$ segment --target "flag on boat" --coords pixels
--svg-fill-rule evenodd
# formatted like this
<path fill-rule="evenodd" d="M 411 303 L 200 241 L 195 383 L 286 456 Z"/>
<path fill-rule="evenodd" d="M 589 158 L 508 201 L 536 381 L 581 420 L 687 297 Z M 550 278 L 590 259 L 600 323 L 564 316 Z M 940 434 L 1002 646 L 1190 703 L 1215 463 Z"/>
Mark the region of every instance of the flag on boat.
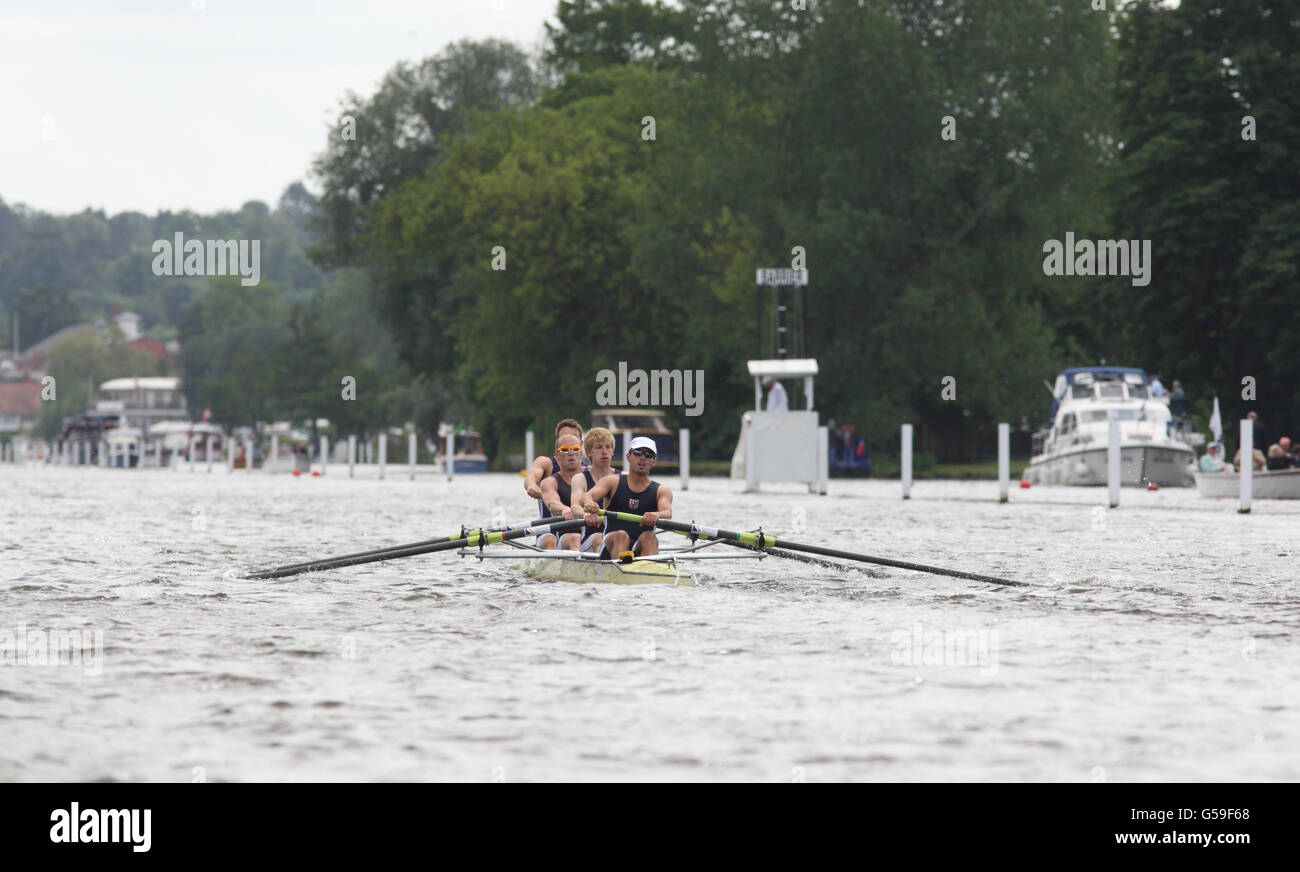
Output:
<path fill-rule="evenodd" d="M 1218 399 L 1215 395 L 1213 405 L 1213 411 L 1208 425 L 1216 443 L 1222 444 L 1222 424 Z"/>

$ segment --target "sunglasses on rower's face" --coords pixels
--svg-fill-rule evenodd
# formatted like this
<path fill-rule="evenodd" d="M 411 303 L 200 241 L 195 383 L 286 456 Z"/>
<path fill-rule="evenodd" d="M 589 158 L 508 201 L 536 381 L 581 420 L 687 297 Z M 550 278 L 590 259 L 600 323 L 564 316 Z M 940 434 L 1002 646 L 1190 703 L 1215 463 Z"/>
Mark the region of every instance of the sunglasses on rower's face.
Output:
<path fill-rule="evenodd" d="M 583 448 L 579 445 L 564 445 L 557 448 L 557 453 L 580 453 Z"/>
<path fill-rule="evenodd" d="M 656 457 L 655 452 L 645 448 L 637 448 L 631 450 L 629 453 L 636 456 L 647 458 L 652 458 Z"/>

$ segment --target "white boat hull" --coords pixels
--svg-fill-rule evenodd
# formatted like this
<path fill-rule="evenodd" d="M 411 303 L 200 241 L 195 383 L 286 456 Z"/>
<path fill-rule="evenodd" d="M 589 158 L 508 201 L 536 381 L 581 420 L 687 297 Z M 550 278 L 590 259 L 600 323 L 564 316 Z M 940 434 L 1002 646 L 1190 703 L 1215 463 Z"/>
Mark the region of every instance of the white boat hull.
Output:
<path fill-rule="evenodd" d="M 1123 486 L 1142 487 L 1152 484 L 1162 487 L 1192 486 L 1194 482 L 1193 466 L 1195 458 L 1193 450 L 1186 446 L 1131 444 L 1121 445 L 1121 482 Z M 1108 484 L 1108 449 L 1104 446 L 1069 450 L 1053 455 L 1041 455 L 1034 458 L 1024 472 L 1023 478 L 1035 485 L 1101 486 Z"/>
<path fill-rule="evenodd" d="M 1252 473 L 1252 498 L 1269 499 L 1300 499 L 1300 469 L 1272 471 L 1257 471 Z M 1237 498 L 1240 494 L 1240 473 L 1228 471 L 1217 473 L 1196 473 L 1197 488 L 1201 496 L 1215 498 Z"/>
<path fill-rule="evenodd" d="M 579 583 L 645 584 L 650 583 L 682 585 L 692 585 L 692 577 L 670 562 L 638 559 L 628 563 L 609 560 L 575 559 L 571 556 L 532 557 L 523 561 L 524 571 L 529 577 Z M 560 552 L 569 555 L 573 552 Z"/>

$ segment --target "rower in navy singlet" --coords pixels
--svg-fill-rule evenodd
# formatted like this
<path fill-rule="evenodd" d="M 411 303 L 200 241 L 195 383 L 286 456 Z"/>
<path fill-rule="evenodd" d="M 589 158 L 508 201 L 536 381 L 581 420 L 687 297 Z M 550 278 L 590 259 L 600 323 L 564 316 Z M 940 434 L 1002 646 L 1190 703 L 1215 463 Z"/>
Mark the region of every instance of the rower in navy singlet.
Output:
<path fill-rule="evenodd" d="M 581 465 L 582 447 L 567 431 L 556 440 L 556 471 L 540 483 L 539 511 L 542 517 L 561 516 L 567 519 L 576 519 L 579 513 L 571 507 L 572 497 L 572 483 L 575 479 L 584 482 Z M 565 550 L 578 550 L 582 539 L 581 532 L 575 531 L 561 536 L 558 545 Z M 542 549 L 554 549 L 557 544 L 555 534 L 547 533 L 538 537 L 537 546 Z"/>
<path fill-rule="evenodd" d="M 591 429 L 583 439 L 583 446 L 589 465 L 581 477 L 574 476 L 570 506 L 577 510 L 581 510 L 586 491 L 591 488 L 603 477 L 617 474 L 611 465 L 614 448 L 614 438 L 611 432 L 605 428 L 597 427 Z M 584 526 L 579 550 L 583 552 L 599 552 L 603 539 L 604 528 L 602 524 Z M 608 504 L 608 497 L 599 503 L 602 508 Z"/>
<path fill-rule="evenodd" d="M 525 475 L 523 485 L 527 494 L 534 499 L 541 499 L 541 482 L 552 475 L 559 469 L 558 457 L 541 455 L 535 458 Z M 563 438 L 568 441 L 564 444 L 583 444 L 583 431 L 581 425 L 570 417 L 558 422 L 555 428 L 556 445 Z"/>
<path fill-rule="evenodd" d="M 639 556 L 651 556 L 659 553 L 654 524 L 659 519 L 670 519 L 672 512 L 672 492 L 667 486 L 653 481 L 648 477 L 657 457 L 655 443 L 648 437 L 641 436 L 632 439 L 627 456 L 627 474 L 623 476 L 612 475 L 603 477 L 584 495 L 582 507 L 588 524 L 595 523 L 599 500 L 609 497 L 608 511 L 642 515 L 640 523 L 612 519 L 606 516 L 603 545 L 600 554 L 601 558 L 618 557 L 628 550 Z"/>

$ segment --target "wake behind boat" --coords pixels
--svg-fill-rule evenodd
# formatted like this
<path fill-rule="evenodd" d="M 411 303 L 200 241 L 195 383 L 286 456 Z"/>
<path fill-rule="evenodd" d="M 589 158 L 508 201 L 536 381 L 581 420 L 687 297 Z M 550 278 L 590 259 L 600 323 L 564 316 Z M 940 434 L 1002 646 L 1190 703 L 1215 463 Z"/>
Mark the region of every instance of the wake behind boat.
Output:
<path fill-rule="evenodd" d="M 1091 486 L 1106 485 L 1109 423 L 1113 417 L 1119 421 L 1121 448 L 1121 483 L 1126 486 L 1191 486 L 1194 482 L 1195 453 L 1192 444 L 1198 438 L 1196 434 L 1185 434 L 1175 428 L 1166 397 L 1151 397 L 1146 373 L 1140 368 L 1098 366 L 1067 369 L 1058 374 L 1053 389 L 1052 425 L 1034 435 L 1034 455 L 1022 478 L 1032 484 Z"/>

